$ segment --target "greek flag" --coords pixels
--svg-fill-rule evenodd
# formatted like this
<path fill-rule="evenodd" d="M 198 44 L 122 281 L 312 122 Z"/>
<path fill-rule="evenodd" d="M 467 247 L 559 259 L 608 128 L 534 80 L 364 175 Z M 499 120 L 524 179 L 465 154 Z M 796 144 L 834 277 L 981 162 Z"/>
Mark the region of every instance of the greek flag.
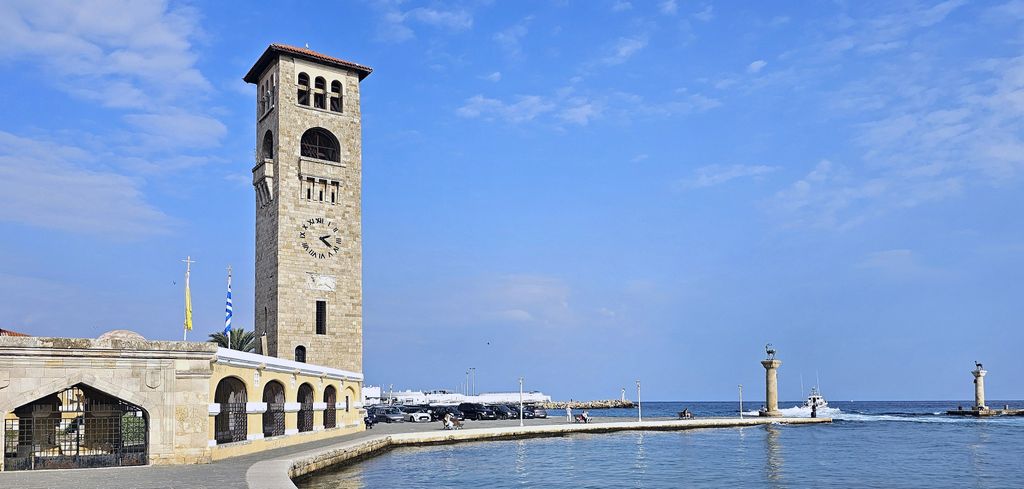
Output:
<path fill-rule="evenodd" d="M 231 327 L 232 311 L 231 277 L 230 271 L 228 275 L 227 290 L 226 301 L 224 334 L 230 336 Z"/>

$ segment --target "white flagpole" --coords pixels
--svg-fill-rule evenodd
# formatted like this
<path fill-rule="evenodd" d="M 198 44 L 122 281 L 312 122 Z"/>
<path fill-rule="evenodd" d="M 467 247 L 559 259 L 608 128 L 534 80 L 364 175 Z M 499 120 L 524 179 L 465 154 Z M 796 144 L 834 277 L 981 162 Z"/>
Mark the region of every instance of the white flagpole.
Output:
<path fill-rule="evenodd" d="M 187 294 L 187 298 L 189 302 L 191 301 L 190 296 L 190 286 L 189 282 L 190 278 L 190 264 L 195 262 L 190 259 L 190 256 L 187 256 L 185 260 L 181 261 L 186 263 L 185 288 Z M 187 310 L 192 306 L 189 304 L 187 304 L 186 317 L 185 325 L 183 325 L 183 341 L 187 341 L 187 335 L 188 329 L 187 325 L 190 318 L 187 316 L 191 313 Z"/>

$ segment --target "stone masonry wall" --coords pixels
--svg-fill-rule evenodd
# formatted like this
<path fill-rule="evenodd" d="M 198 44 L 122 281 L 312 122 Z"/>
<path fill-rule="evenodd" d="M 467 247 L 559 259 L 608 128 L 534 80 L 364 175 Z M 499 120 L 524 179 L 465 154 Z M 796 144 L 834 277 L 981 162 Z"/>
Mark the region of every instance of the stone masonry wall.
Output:
<path fill-rule="evenodd" d="M 0 418 L 5 418 L 18 407 L 77 384 L 82 383 L 141 407 L 146 411 L 149 422 L 149 458 L 151 464 L 209 463 L 211 454 L 207 445 L 210 363 L 217 346 L 209 343 L 106 339 L 96 339 L 0 337 Z"/>

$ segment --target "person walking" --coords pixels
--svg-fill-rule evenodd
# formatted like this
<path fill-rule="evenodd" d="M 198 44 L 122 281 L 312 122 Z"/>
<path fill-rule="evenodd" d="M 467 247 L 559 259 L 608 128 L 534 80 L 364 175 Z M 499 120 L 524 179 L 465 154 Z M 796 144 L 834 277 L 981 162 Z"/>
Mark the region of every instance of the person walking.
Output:
<path fill-rule="evenodd" d="M 572 411 L 572 410 L 569 404 L 567 404 L 566 407 L 566 419 L 568 423 L 569 423 L 573 422 Z"/>

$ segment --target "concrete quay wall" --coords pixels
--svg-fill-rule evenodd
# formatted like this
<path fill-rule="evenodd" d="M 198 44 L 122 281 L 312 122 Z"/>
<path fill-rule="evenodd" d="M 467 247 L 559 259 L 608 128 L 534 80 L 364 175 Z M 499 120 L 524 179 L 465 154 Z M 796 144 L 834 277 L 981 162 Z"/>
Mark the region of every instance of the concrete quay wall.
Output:
<path fill-rule="evenodd" d="M 355 440 L 328 447 L 256 463 L 249 468 L 246 474 L 246 481 L 249 489 L 295 488 L 294 479 L 331 467 L 354 462 L 402 446 L 448 444 L 462 442 L 562 436 L 578 433 L 602 433 L 622 431 L 675 431 L 691 429 L 756 426 L 775 423 L 780 424 L 802 424 L 831 423 L 831 418 L 702 418 L 687 420 L 673 420 L 606 422 L 586 424 L 567 424 L 515 427 L 503 427 L 390 434 Z"/>

